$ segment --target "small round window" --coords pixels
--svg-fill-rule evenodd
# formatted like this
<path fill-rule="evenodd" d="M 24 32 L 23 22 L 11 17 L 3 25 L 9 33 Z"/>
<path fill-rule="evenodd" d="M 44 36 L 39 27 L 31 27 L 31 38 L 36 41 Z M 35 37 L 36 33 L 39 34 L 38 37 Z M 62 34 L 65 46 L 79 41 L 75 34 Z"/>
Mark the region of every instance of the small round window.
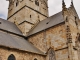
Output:
<path fill-rule="evenodd" d="M 12 53 L 8 58 L 8 60 L 16 60 L 14 55 Z"/>

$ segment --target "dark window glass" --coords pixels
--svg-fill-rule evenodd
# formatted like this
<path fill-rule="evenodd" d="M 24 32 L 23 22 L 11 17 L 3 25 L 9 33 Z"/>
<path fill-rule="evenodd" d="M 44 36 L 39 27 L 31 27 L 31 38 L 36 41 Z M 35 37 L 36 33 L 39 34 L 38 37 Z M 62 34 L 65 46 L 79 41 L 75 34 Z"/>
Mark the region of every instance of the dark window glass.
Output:
<path fill-rule="evenodd" d="M 39 5 L 39 1 L 37 0 L 35 0 L 35 3 L 38 7 Z"/>
<path fill-rule="evenodd" d="M 80 40 L 80 35 L 79 33 L 78 40 L 79 42 Z"/>
<path fill-rule="evenodd" d="M 66 22 L 68 22 L 68 18 L 66 16 Z"/>
<path fill-rule="evenodd" d="M 16 7 L 17 7 L 19 3 L 18 0 L 16 2 Z"/>
<path fill-rule="evenodd" d="M 75 24 L 78 25 L 77 21 L 75 21 Z"/>
<path fill-rule="evenodd" d="M 75 17 L 75 21 L 77 19 L 76 15 Z"/>
<path fill-rule="evenodd" d="M 30 17 L 31 19 L 31 14 Z"/>
<path fill-rule="evenodd" d="M 12 53 L 8 58 L 8 60 L 16 60 L 14 55 Z"/>
<path fill-rule="evenodd" d="M 33 60 L 38 60 L 36 58 Z"/>

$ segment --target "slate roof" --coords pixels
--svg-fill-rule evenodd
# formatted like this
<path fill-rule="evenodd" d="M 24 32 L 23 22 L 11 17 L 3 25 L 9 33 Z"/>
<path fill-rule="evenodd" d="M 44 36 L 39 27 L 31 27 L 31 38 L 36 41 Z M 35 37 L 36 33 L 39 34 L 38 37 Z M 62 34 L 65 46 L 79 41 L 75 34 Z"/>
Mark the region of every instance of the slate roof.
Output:
<path fill-rule="evenodd" d="M 30 43 L 25 39 L 23 38 L 25 37 L 22 37 L 10 35 L 10 33 L 7 33 L 3 31 L 0 31 L 0 46 L 3 46 L 16 49 L 25 51 L 39 54 L 46 55 L 44 53 L 39 50 Z M 15 24 L 6 20 L 0 18 L 0 29 L 3 30 L 11 32 L 17 34 L 22 35 L 21 31 L 19 30 Z"/>
<path fill-rule="evenodd" d="M 25 39 L 21 37 L 15 36 L 13 36 L 8 33 L 2 32 L 0 30 L 0 46 L 3 46 L 7 47 L 21 50 L 34 53 L 45 55 L 44 53 L 39 50 L 31 44 Z"/>
<path fill-rule="evenodd" d="M 62 11 L 58 13 L 42 21 L 32 30 L 30 32 L 28 36 L 30 36 L 31 35 L 39 32 L 46 29 L 56 25 L 60 23 L 64 22 L 63 15 L 62 16 Z"/>
<path fill-rule="evenodd" d="M 1 29 L 11 32 L 21 35 L 22 35 L 21 31 L 19 30 L 15 24 L 6 20 L 0 18 L 0 29 Z"/>
<path fill-rule="evenodd" d="M 21 50 L 29 52 L 31 52 L 39 54 L 46 55 L 44 53 L 39 50 L 30 43 L 25 39 L 23 38 L 25 37 L 15 36 L 9 34 L 11 33 L 8 33 L 0 31 L 0 45 L 3 46 L 7 47 Z M 62 17 L 62 12 L 60 12 L 42 21 L 32 30 L 30 32 L 28 36 L 32 35 L 33 34 L 37 33 L 41 31 L 51 27 L 63 22 L 64 22 L 63 15 Z M 22 35 L 21 31 L 19 30 L 15 24 L 10 22 L 6 20 L 0 19 L 0 29 L 6 30 L 7 31 L 12 32 L 16 34 Z"/>

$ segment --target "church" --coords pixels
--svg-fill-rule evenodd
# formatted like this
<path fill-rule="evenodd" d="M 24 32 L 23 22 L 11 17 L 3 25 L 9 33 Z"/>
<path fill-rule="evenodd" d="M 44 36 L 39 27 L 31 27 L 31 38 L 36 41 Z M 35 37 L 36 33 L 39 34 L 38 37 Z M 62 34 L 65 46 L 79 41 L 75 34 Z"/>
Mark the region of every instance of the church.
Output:
<path fill-rule="evenodd" d="M 50 17 L 49 18 L 48 11 L 48 0 L 6 0 L 9 1 L 8 15 L 7 20 L 0 18 L 0 60 L 80 60 L 80 28 L 80 22 L 79 17 L 74 6 L 73 1 L 71 1 L 71 4 L 69 8 L 66 7 L 64 0 L 62 0 L 62 11 L 59 12 L 55 14 Z"/>

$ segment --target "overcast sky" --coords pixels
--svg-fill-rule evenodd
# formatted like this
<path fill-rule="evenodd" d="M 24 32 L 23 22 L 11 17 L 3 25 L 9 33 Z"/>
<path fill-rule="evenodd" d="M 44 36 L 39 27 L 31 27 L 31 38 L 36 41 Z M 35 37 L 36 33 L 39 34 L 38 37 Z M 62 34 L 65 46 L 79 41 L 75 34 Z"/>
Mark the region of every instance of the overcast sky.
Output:
<path fill-rule="evenodd" d="M 48 0 L 49 13 L 49 16 L 53 15 L 61 11 L 62 9 L 62 0 Z M 4 0 L 0 0 L 0 18 L 2 18 L 6 19 L 7 18 L 8 6 L 8 1 Z M 74 5 L 79 16 L 80 18 L 80 0 L 72 0 L 74 1 Z M 65 0 L 65 2 L 68 8 L 70 6 L 71 0 Z"/>

